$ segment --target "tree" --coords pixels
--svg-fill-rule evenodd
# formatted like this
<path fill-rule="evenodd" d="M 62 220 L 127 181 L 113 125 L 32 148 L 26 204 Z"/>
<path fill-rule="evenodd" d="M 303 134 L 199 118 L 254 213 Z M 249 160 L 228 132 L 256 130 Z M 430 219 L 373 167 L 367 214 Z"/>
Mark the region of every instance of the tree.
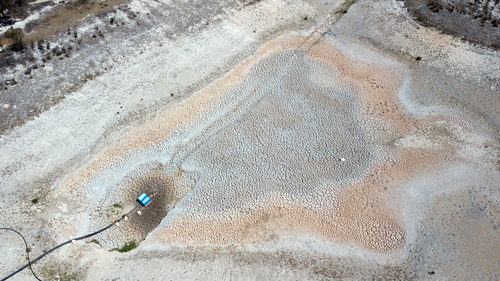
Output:
<path fill-rule="evenodd" d="M 2 18 L 7 18 L 9 12 L 12 12 L 13 7 L 12 2 L 12 0 L 0 0 L 0 14 Z"/>
<path fill-rule="evenodd" d="M 6 37 L 12 41 L 15 49 L 20 50 L 22 49 L 22 40 L 24 36 L 23 30 L 20 28 L 15 28 L 11 27 L 3 34 L 5 34 L 5 38 Z"/>

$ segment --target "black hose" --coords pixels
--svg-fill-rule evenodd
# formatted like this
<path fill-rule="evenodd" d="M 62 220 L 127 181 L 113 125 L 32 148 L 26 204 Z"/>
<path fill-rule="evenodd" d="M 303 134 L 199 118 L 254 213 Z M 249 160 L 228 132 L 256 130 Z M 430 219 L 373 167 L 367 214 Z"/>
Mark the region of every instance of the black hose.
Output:
<path fill-rule="evenodd" d="M 27 250 L 28 257 L 28 261 L 29 263 L 14 272 L 1 280 L 0 281 L 4 281 L 10 278 L 23 270 L 27 267 L 29 266 L 34 276 L 39 280 L 41 281 L 34 273 L 32 269 L 31 269 L 31 265 L 51 252 L 73 241 L 76 241 L 88 238 L 100 233 L 108 229 L 114 225 L 119 222 L 126 216 L 127 216 L 140 206 L 142 204 L 138 204 L 133 209 L 116 221 L 104 228 L 90 234 L 85 235 L 74 239 L 69 240 L 63 243 L 58 245 L 51 249 L 47 251 L 32 261 L 29 260 L 29 255 Z M 20 235 L 22 236 L 20 233 L 12 229 L 8 228 L 0 228 L 3 229 L 8 229 L 14 231 Z M 27 244 L 23 237 L 23 239 L 26 245 L 26 249 L 28 249 Z"/>
<path fill-rule="evenodd" d="M 38 278 L 34 272 L 31 266 L 31 263 L 29 253 L 29 249 L 26 241 L 23 235 L 19 232 L 13 229 L 9 228 L 0 228 L 0 230 L 9 230 L 14 232 L 18 234 L 23 239 L 26 249 L 27 258 L 28 260 L 30 269 L 33 275 L 37 280 L 41 281 L 42 280 Z M 4 278 L 3 280 L 5 280 Z"/>

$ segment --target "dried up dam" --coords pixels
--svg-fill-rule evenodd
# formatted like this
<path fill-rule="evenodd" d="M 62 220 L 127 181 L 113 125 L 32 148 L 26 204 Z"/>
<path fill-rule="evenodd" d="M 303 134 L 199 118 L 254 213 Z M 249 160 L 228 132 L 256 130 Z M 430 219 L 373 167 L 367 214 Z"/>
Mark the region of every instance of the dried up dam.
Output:
<path fill-rule="evenodd" d="M 299 1 L 292 3 L 265 1 L 227 13 L 216 26 L 166 41 L 158 50 L 145 48 L 135 57 L 119 62 L 47 111 L 2 136 L 2 225 L 11 223 L 27 234 L 35 255 L 67 239 L 98 230 L 137 205 L 136 197 L 143 192 L 155 195 L 151 203 L 125 221 L 89 241 L 71 244 L 33 267 L 48 279 L 56 275 L 81 280 L 197 280 L 201 279 L 328 280 L 498 279 L 500 260 L 500 118 L 500 70 L 496 70 L 500 57 L 497 51 L 475 48 L 455 38 L 418 25 L 399 4 L 389 0 L 379 2 L 361 1 L 343 10 L 345 3 L 331 2 L 328 7 Z M 0 259 L 0 277 L 16 269 L 23 261 L 21 242 L 8 234 L 9 254 Z M 112 250 L 136 241 L 138 247 L 125 253 Z M 143 9 L 154 9 L 156 4 L 135 1 Z M 300 11 L 307 11 L 308 16 L 293 17 Z M 31 278 L 27 269 L 19 278 Z M 266 18 L 282 18 L 276 22 L 266 22 Z M 36 197 L 41 203 L 29 202 Z"/>

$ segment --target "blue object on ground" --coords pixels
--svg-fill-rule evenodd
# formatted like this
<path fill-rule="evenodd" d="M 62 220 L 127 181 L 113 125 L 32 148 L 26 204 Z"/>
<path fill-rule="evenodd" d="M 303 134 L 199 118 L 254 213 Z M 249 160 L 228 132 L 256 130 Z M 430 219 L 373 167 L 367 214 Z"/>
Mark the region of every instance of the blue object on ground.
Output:
<path fill-rule="evenodd" d="M 137 199 L 143 206 L 146 206 L 151 200 L 151 199 L 146 193 L 142 193 Z"/>

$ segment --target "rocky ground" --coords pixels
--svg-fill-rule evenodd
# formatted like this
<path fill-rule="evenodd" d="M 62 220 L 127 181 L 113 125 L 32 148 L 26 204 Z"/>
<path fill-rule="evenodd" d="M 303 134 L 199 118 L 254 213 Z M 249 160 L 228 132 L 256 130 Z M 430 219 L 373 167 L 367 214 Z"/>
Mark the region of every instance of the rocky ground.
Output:
<path fill-rule="evenodd" d="M 429 26 L 434 27 L 448 34 L 461 38 L 461 40 L 473 42 L 477 44 L 485 45 L 495 49 L 500 49 L 500 30 L 499 26 L 500 22 L 500 2 L 497 0 L 470 1 L 458 0 L 447 1 L 435 0 L 421 1 L 423 0 L 409 0 L 404 2 L 410 14 L 414 16 L 417 20 L 425 26 Z"/>
<path fill-rule="evenodd" d="M 349 2 L 325 1 L 205 1 L 187 2 L 134 0 L 130 2 L 72 2 L 77 11 L 88 10 L 70 29 L 78 35 L 54 31 L 49 47 L 29 49 L 23 54 L 15 53 L 15 63 L 2 67 L 0 163 L 0 226 L 16 228 L 27 237 L 32 258 L 61 242 L 102 228 L 135 206 L 135 198 L 142 192 L 156 195 L 151 204 L 132 214 L 129 220 L 89 240 L 67 245 L 34 265 L 35 273 L 47 280 L 59 275 L 64 280 L 148 280 L 235 279 L 282 280 L 365 279 L 390 280 L 434 279 L 498 280 L 500 244 L 500 54 L 495 48 L 495 36 L 476 40 L 446 30 L 447 15 L 438 23 L 432 20 L 443 12 L 428 3 L 433 17 L 416 18 L 415 1 L 386 0 Z M 12 233 L 2 232 L 0 276 L 7 275 L 26 262 L 21 238 Z M 470 14 L 489 12 L 483 26 L 463 20 L 464 27 L 493 30 L 498 3 L 482 2 L 475 10 L 460 8 Z M 127 253 L 114 251 L 133 241 L 140 245 Z M 27 280 L 31 275 L 27 269 L 12 280 Z M 32 23 L 30 37 L 45 29 Z M 52 22 L 41 14 L 37 24 Z M 460 6 L 453 1 L 437 5 Z"/>

